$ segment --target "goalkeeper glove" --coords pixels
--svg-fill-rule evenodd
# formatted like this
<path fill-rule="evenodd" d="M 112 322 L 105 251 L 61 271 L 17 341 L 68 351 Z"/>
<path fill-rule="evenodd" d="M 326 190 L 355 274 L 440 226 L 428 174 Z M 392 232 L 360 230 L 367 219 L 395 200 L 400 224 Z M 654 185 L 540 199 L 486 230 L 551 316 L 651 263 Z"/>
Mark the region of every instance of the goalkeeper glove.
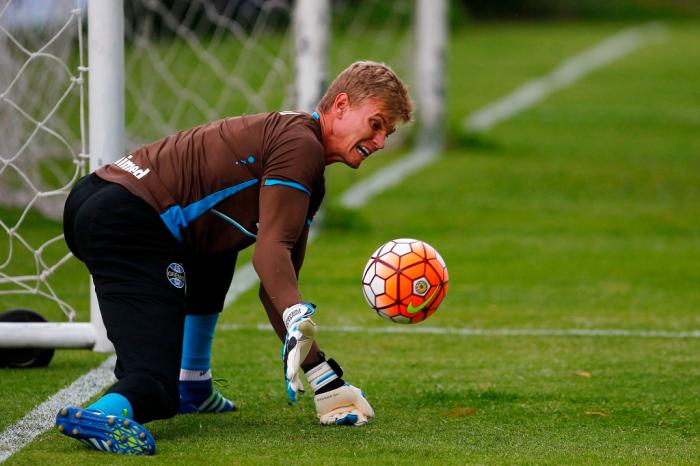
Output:
<path fill-rule="evenodd" d="M 302 363 L 310 351 L 316 331 L 316 326 L 310 317 L 315 311 L 315 305 L 311 303 L 300 303 L 286 308 L 282 317 L 287 330 L 285 341 L 282 347 L 283 366 L 288 397 L 290 405 L 297 401 L 297 392 L 303 392 L 303 385 L 299 376 Z"/>
<path fill-rule="evenodd" d="M 335 360 L 329 359 L 318 364 L 306 372 L 309 383 L 315 393 L 314 400 L 318 417 L 321 425 L 335 425 L 358 426 L 366 424 L 374 415 L 374 411 L 361 390 L 343 381 L 342 377 L 343 373 L 342 369 Z"/>

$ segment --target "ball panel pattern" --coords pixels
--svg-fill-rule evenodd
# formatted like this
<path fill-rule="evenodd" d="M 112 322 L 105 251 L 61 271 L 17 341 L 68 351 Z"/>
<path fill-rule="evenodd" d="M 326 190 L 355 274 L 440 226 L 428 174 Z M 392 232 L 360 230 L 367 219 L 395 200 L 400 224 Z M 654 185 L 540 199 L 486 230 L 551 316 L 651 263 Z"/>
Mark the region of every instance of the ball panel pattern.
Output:
<path fill-rule="evenodd" d="M 444 260 L 432 246 L 419 240 L 407 238 L 401 238 L 387 242 L 373 253 L 364 269 L 362 281 L 365 298 L 370 306 L 379 316 L 398 323 L 416 323 L 424 321 L 436 311 L 446 295 L 448 284 L 448 274 Z"/>

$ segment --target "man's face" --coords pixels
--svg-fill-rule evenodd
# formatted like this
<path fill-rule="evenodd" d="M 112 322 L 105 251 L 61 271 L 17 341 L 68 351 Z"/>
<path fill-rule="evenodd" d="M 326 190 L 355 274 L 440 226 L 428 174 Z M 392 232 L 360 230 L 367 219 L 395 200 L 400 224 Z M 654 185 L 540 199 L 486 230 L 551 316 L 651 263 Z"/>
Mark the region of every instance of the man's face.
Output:
<path fill-rule="evenodd" d="M 384 147 L 387 136 L 394 131 L 393 124 L 381 108 L 379 101 L 372 99 L 367 99 L 351 107 L 346 94 L 339 94 L 330 111 L 323 117 L 330 119 L 329 131 L 324 136 L 324 145 L 326 149 L 326 163 L 342 162 L 353 168 L 357 168 L 368 156 Z"/>

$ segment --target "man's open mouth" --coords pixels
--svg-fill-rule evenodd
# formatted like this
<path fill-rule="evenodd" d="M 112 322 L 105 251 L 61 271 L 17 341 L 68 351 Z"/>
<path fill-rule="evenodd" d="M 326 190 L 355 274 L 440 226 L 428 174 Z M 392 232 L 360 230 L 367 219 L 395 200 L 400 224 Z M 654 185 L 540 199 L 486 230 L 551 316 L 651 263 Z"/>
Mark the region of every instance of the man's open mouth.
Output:
<path fill-rule="evenodd" d="M 361 145 L 357 145 L 356 147 L 356 151 L 364 158 L 368 157 L 369 156 L 371 152 L 365 146 Z"/>

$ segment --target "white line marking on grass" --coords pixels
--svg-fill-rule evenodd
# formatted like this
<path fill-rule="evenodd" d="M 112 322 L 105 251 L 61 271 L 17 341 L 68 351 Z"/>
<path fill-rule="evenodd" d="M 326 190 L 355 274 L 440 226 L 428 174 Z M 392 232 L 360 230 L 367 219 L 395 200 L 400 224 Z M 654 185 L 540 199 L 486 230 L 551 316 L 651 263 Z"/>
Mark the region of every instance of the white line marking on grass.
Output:
<path fill-rule="evenodd" d="M 407 327 L 403 326 L 381 327 L 339 326 L 322 326 L 322 332 L 331 333 L 396 334 L 420 334 L 474 336 L 539 337 L 573 336 L 590 337 L 621 337 L 644 338 L 660 338 L 677 339 L 700 338 L 700 330 L 680 332 L 649 330 L 605 329 L 579 329 L 495 328 L 489 329 L 467 328 L 432 327 Z M 262 324 L 246 326 L 235 324 L 223 324 L 218 327 L 223 331 L 239 331 L 243 330 L 274 331 L 269 324 Z"/>
<path fill-rule="evenodd" d="M 665 38 L 666 29 L 658 23 L 651 23 L 624 30 L 603 41 L 582 53 L 566 60 L 548 75 L 529 81 L 511 93 L 467 117 L 464 121 L 465 129 L 473 131 L 485 131 L 502 121 L 534 105 L 552 93 L 563 88 L 570 86 L 587 74 L 648 44 L 661 41 Z"/>
<path fill-rule="evenodd" d="M 35 408 L 13 425 L 0 434 L 0 463 L 4 462 L 6 459 L 32 441 L 35 437 L 48 430 L 54 425 L 57 412 L 66 405 L 80 405 L 88 400 L 95 394 L 110 385 L 116 380 L 113 374 L 116 356 L 111 356 L 99 366 L 82 376 L 70 385 L 64 388 Z"/>

